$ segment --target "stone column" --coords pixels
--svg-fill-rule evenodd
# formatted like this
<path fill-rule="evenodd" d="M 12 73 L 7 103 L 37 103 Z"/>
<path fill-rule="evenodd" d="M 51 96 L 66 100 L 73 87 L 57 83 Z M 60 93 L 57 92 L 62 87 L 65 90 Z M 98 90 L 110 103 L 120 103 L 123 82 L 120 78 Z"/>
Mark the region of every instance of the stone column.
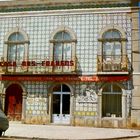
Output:
<path fill-rule="evenodd" d="M 103 69 L 102 70 L 103 65 L 103 61 L 102 48 L 102 42 L 100 41 L 98 41 L 99 45 L 98 53 L 97 62 L 97 72 L 101 72 Z"/>
<path fill-rule="evenodd" d="M 5 110 L 5 94 L 2 94 L 2 109 Z"/>
<path fill-rule="evenodd" d="M 75 42 L 72 42 L 72 47 L 71 45 L 72 51 L 72 57 L 71 55 L 72 59 L 71 57 L 72 61 L 74 61 L 74 66 L 71 67 L 71 71 L 76 71 L 77 65 L 76 51 L 75 47 L 76 49 L 76 45 Z"/>
<path fill-rule="evenodd" d="M 50 51 L 50 55 L 48 59 L 49 61 L 53 61 L 53 50 L 54 52 L 53 47 L 54 47 L 52 42 L 51 44 L 50 42 L 50 49 L 51 47 Z M 53 72 L 53 66 L 49 66 L 49 69 L 47 69 L 48 71 L 46 72 Z"/>
<path fill-rule="evenodd" d="M 127 97 L 126 93 L 123 93 L 122 96 L 122 118 L 124 118 L 124 120 L 127 116 Z"/>
<path fill-rule="evenodd" d="M 5 110 L 5 104 L 6 92 L 6 88 L 4 88 L 2 95 L 1 93 L 2 100 L 1 98 L 2 104 L 2 109 Z"/>
<path fill-rule="evenodd" d="M 24 61 L 32 61 L 27 59 L 30 58 L 28 56 L 28 51 L 29 51 L 28 47 L 28 43 L 26 43 L 25 46 L 24 59 Z M 28 66 L 24 66 L 24 71 L 28 71 Z"/>
<path fill-rule="evenodd" d="M 5 104 L 5 94 L 1 93 L 0 94 L 0 109 L 4 110 Z"/>
<path fill-rule="evenodd" d="M 48 113 L 48 119 L 49 123 L 51 123 L 52 117 L 52 94 L 50 93 L 48 94 L 48 98 L 49 104 L 48 102 L 49 108 L 48 106 L 48 111 L 49 115 Z"/>
<path fill-rule="evenodd" d="M 73 93 L 71 93 L 70 100 L 70 125 L 75 125 L 74 121 L 75 122 L 74 116 L 74 112 L 75 108 L 74 109 L 75 105 L 75 98 Z"/>
<path fill-rule="evenodd" d="M 127 70 L 128 60 L 127 62 L 126 49 L 126 41 L 122 41 L 122 55 L 123 53 L 122 60 L 122 68 L 125 70 Z"/>
<path fill-rule="evenodd" d="M 128 94 L 124 93 L 122 95 L 122 117 L 123 121 L 122 119 L 123 123 L 122 121 L 122 127 L 127 127 L 127 95 Z"/>
<path fill-rule="evenodd" d="M 101 90 L 98 95 L 98 121 L 97 119 L 98 123 L 97 121 L 97 127 L 101 127 L 101 123 L 102 113 L 102 95 Z"/>
<path fill-rule="evenodd" d="M 23 92 L 22 95 L 22 114 L 21 121 L 24 122 L 25 122 L 26 116 L 26 101 L 27 93 Z"/>

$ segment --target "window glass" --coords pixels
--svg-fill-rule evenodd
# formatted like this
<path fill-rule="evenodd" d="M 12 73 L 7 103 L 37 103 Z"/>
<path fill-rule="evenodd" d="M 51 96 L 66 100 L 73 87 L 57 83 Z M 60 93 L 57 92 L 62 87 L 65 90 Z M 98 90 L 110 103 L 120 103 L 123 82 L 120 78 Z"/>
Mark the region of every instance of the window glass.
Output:
<path fill-rule="evenodd" d="M 121 40 L 120 41 L 121 37 L 120 32 L 116 30 L 110 30 L 106 32 L 103 34 L 103 40 L 104 38 L 103 43 L 103 58 L 105 61 L 109 61 L 113 62 L 113 61 L 115 62 L 116 61 L 120 62 L 121 60 L 122 51 L 122 47 Z"/>
<path fill-rule="evenodd" d="M 8 47 L 8 61 L 15 61 L 19 62 L 23 61 L 24 57 L 24 44 L 21 44 L 20 41 L 24 41 L 24 39 L 23 35 L 18 32 L 16 33 L 14 33 L 11 35 L 10 36 L 8 39 L 8 41 L 9 41 L 16 41 L 16 44 L 12 43 L 10 45 L 10 42 L 9 42 Z"/>
<path fill-rule="evenodd" d="M 121 38 L 120 32 L 119 32 L 116 30 L 110 30 L 108 31 L 103 34 L 103 38 L 106 39 L 114 39 Z"/>
<path fill-rule="evenodd" d="M 59 84 L 57 85 L 53 88 L 53 92 L 70 92 L 70 89 L 67 85 L 63 84 Z"/>
<path fill-rule="evenodd" d="M 106 85 L 103 90 L 103 92 L 111 92 L 111 86 L 110 85 Z"/>
<path fill-rule="evenodd" d="M 121 94 L 103 94 L 102 101 L 102 105 L 103 103 L 102 108 L 102 116 L 105 117 L 121 117 L 122 115 L 122 101 Z"/>
<path fill-rule="evenodd" d="M 71 36 L 66 32 L 58 32 L 54 37 L 55 41 L 54 39 L 54 47 L 53 52 L 54 50 L 53 55 L 55 56 L 53 56 L 55 61 L 60 61 L 62 62 L 63 60 L 64 64 L 64 65 L 68 65 L 66 66 L 54 66 L 53 69 L 55 71 L 68 71 L 70 70 L 68 64 L 69 66 L 69 61 L 72 60 L 72 46 L 70 40 L 71 42 Z"/>
<path fill-rule="evenodd" d="M 106 55 L 111 55 L 112 53 L 113 47 L 112 42 L 107 42 L 103 43 L 103 54 Z"/>
<path fill-rule="evenodd" d="M 114 55 L 121 55 L 121 43 L 119 42 L 114 42 Z"/>
<path fill-rule="evenodd" d="M 60 96 L 59 94 L 53 94 L 53 114 L 60 114 L 60 99 L 61 101 Z"/>
<path fill-rule="evenodd" d="M 63 55 L 63 60 L 71 60 L 72 54 L 71 56 L 72 50 L 71 43 L 66 43 L 64 44 Z"/>
<path fill-rule="evenodd" d="M 112 85 L 113 92 L 121 92 L 121 88 L 115 84 Z"/>
<path fill-rule="evenodd" d="M 22 60 L 24 59 L 24 45 L 19 45 L 17 48 L 17 60 L 21 61 Z"/>
<path fill-rule="evenodd" d="M 24 57 L 24 45 L 9 45 L 8 52 L 8 61 L 23 61 Z"/>
<path fill-rule="evenodd" d="M 114 84 L 108 84 L 104 87 L 103 92 L 110 92 L 110 94 L 114 92 L 121 92 L 121 89 L 118 85 Z"/>
<path fill-rule="evenodd" d="M 57 85 L 53 88 L 53 92 L 61 92 L 61 85 Z"/>
<path fill-rule="evenodd" d="M 58 61 L 61 60 L 62 60 L 62 56 L 63 52 L 62 47 L 62 43 L 56 43 L 54 46 L 54 60 Z"/>
<path fill-rule="evenodd" d="M 102 116 L 105 117 L 121 117 L 122 115 L 122 92 L 120 87 L 115 84 L 109 84 L 105 86 L 103 90 L 102 99 Z"/>
<path fill-rule="evenodd" d="M 62 91 L 65 92 L 70 92 L 70 88 L 66 85 L 63 84 L 62 87 Z"/>
<path fill-rule="evenodd" d="M 120 58 L 121 52 L 121 43 L 119 42 L 104 42 L 103 45 L 103 52 L 104 56 L 108 57 L 107 56 L 109 57 L 114 56 L 114 57 L 117 56 L 115 57 Z M 117 57 L 118 56 L 120 57 Z"/>
<path fill-rule="evenodd" d="M 70 114 L 70 94 L 63 94 L 62 103 L 62 114 Z"/>
<path fill-rule="evenodd" d="M 62 37 L 62 32 L 58 32 L 54 37 L 54 39 L 60 40 L 64 39 Z"/>
<path fill-rule="evenodd" d="M 75 49 L 72 49 L 76 47 L 71 44 L 74 42 L 71 36 L 68 32 L 64 31 L 60 31 L 62 32 L 58 32 L 54 35 L 53 40 L 54 38 L 53 43 L 53 59 L 54 61 L 58 61 L 57 64 L 59 65 L 53 66 L 53 72 L 71 72 L 73 69 L 73 65 L 71 65 L 71 60 L 75 61 L 72 53 L 76 54 L 74 52 Z"/>
<path fill-rule="evenodd" d="M 11 35 L 10 36 L 8 39 L 10 41 L 24 41 L 24 38 L 22 34 L 18 33 L 14 33 Z"/>
<path fill-rule="evenodd" d="M 71 40 L 70 34 L 69 34 L 65 32 L 64 31 L 63 38 L 65 40 Z"/>
<path fill-rule="evenodd" d="M 56 34 L 54 38 L 55 39 L 59 40 L 61 42 L 57 43 L 59 42 L 54 43 L 54 60 L 64 60 L 71 59 L 71 50 L 72 52 L 71 47 L 71 43 L 67 43 L 63 41 L 68 40 L 70 40 L 71 39 L 69 34 L 65 32 L 60 32 Z"/>
<path fill-rule="evenodd" d="M 54 37 L 54 39 L 59 40 L 71 40 L 71 37 L 69 33 L 65 32 L 58 32 Z"/>
<path fill-rule="evenodd" d="M 9 45 L 8 52 L 8 61 L 15 61 L 16 57 L 16 52 L 15 54 L 16 50 L 16 46 L 14 45 Z"/>
<path fill-rule="evenodd" d="M 13 67 L 9 66 L 7 69 L 7 71 L 12 72 L 22 72 L 23 70 L 21 66 L 23 61 L 24 61 L 25 57 L 25 45 L 24 40 L 25 42 L 24 36 L 19 32 L 16 32 L 12 33 L 9 37 L 7 41 L 8 41 L 7 46 L 8 44 L 7 55 L 7 60 L 10 62 L 14 62 L 16 64 L 16 68 L 15 66 Z"/>

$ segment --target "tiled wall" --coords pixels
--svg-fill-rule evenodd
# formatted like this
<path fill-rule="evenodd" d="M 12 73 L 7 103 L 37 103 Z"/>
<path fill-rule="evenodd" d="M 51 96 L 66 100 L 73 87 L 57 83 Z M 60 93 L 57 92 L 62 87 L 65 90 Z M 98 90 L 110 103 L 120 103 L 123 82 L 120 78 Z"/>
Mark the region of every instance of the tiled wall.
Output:
<path fill-rule="evenodd" d="M 4 38 L 8 32 L 12 31 L 14 27 L 18 27 L 23 30 L 28 34 L 30 42 L 29 47 L 29 59 L 34 59 L 35 61 L 39 60 L 43 60 L 49 57 L 50 55 L 50 45 L 49 41 L 51 36 L 51 33 L 55 31 L 59 26 L 63 26 L 64 25 L 70 28 L 76 33 L 77 37 L 76 50 L 76 54 L 78 61 L 78 68 L 83 74 L 94 73 L 97 71 L 97 55 L 99 47 L 98 46 L 98 37 L 103 28 L 104 28 L 109 25 L 116 25 L 120 27 L 126 32 L 127 38 L 128 39 L 126 47 L 128 56 L 129 56 L 129 61 L 131 61 L 131 20 L 129 16 L 127 14 L 123 13 L 115 13 L 111 14 L 107 13 L 101 14 L 103 13 L 88 13 L 84 14 L 80 14 L 51 15 L 34 16 L 10 17 L 0 17 L 0 54 L 1 58 L 3 56 L 4 46 Z M 39 72 L 42 69 L 38 69 Z"/>

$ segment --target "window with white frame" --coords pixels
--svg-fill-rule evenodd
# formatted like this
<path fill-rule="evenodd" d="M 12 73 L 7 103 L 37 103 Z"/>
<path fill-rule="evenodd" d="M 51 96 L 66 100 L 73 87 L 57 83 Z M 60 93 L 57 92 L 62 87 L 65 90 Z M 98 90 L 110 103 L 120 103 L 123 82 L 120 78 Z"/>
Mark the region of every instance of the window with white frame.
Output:
<path fill-rule="evenodd" d="M 70 60 L 72 59 L 71 52 L 72 51 L 71 48 L 72 48 L 71 43 L 71 37 L 69 33 L 62 31 L 64 32 L 58 32 L 54 37 L 54 60 L 57 61 L 63 61 Z"/>
<path fill-rule="evenodd" d="M 102 43 L 103 48 L 102 46 L 103 52 L 103 59 L 105 59 L 107 61 L 114 61 L 112 60 L 116 61 L 114 60 L 119 61 L 121 61 L 122 49 L 121 34 L 118 30 L 114 29 L 111 29 L 107 31 L 103 34 L 102 38 L 103 36 L 103 43 L 102 41 L 103 45 Z"/>
<path fill-rule="evenodd" d="M 5 40 L 5 45 L 4 52 L 5 50 L 4 56 L 4 60 L 5 60 L 9 63 L 11 64 L 7 66 L 7 71 L 10 72 L 22 72 L 27 71 L 27 67 L 26 69 L 23 69 L 22 65 L 23 61 L 28 61 L 28 53 L 29 39 L 27 34 L 22 30 L 17 27 L 15 28 L 6 35 Z"/>
<path fill-rule="evenodd" d="M 121 28 L 117 26 L 113 25 L 111 25 L 104 28 L 99 35 L 99 45 L 98 62 L 98 71 L 127 71 L 128 67 L 126 66 L 128 66 L 126 50 L 126 42 L 127 40 L 125 31 Z"/>
<path fill-rule="evenodd" d="M 74 34 L 71 30 L 64 28 L 65 29 L 61 28 L 63 29 L 58 29 L 53 36 L 54 37 L 50 40 L 51 46 L 54 48 L 50 50 L 53 50 L 52 55 L 53 55 L 52 58 L 53 64 L 54 62 L 53 68 L 53 72 L 71 72 L 75 70 L 75 60 L 76 62 L 75 55 L 75 47 L 76 39 L 75 35 L 72 34 Z"/>
<path fill-rule="evenodd" d="M 116 84 L 114 84 L 110 83 L 112 84 L 108 84 L 103 88 L 102 95 L 102 117 L 122 117 L 122 91 L 120 87 Z"/>
<path fill-rule="evenodd" d="M 8 39 L 8 61 L 10 62 L 14 62 L 12 61 L 16 62 L 17 66 L 18 64 L 19 66 L 24 59 L 24 54 L 25 50 L 24 43 L 24 38 L 22 34 L 18 32 L 11 34 Z"/>

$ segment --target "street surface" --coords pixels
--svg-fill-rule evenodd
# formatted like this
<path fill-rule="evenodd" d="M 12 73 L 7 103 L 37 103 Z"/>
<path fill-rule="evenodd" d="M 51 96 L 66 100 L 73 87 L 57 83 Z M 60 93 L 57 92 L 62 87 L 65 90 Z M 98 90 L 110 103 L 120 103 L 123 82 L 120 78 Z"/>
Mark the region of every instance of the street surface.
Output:
<path fill-rule="evenodd" d="M 140 134 L 140 130 L 124 129 L 120 129 L 102 128 L 84 127 L 63 126 L 53 125 L 35 125 L 16 123 L 10 122 L 10 124 L 9 129 L 5 132 L 5 136 L 1 138 L 3 139 L 1 140 L 23 140 L 27 139 L 38 140 L 53 140 L 51 139 L 60 140 L 98 140 L 96 139 L 104 140 L 104 139 L 108 140 L 111 138 L 119 138 L 123 138 L 123 140 L 140 140 L 140 137 L 139 138 L 134 136 L 139 136 L 140 136 Z M 134 137 L 136 138 L 132 138 L 133 137 Z M 17 138 L 14 138 L 15 137 Z M 21 138 L 23 139 L 20 139 Z"/>
<path fill-rule="evenodd" d="M 45 139 L 40 138 L 42 139 L 39 138 L 29 138 L 31 139 L 27 138 L 15 138 L 11 137 L 13 138 L 2 137 L 1 139 L 0 137 L 0 140 L 55 140 L 53 139 L 48 139 L 47 138 Z M 120 139 L 116 138 L 118 139 L 105 139 L 108 140 L 140 140 L 140 137 L 136 138 L 128 138 L 124 139 L 118 138 Z M 98 139 L 99 140 L 104 140 L 102 139 Z M 92 140 L 94 140 L 93 138 Z M 65 140 L 66 140 L 66 139 L 65 138 Z M 91 139 L 90 138 L 90 140 L 91 140 Z M 97 139 L 96 139 L 96 140 L 97 140 Z"/>

